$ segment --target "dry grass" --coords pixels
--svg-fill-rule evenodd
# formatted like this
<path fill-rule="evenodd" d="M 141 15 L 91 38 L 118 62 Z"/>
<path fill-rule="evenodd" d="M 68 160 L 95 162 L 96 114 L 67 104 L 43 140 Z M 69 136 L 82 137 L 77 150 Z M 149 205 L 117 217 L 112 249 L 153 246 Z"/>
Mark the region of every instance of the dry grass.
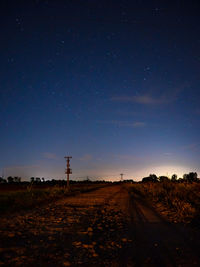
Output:
<path fill-rule="evenodd" d="M 170 181 L 159 183 L 152 183 L 150 182 L 146 183 L 134 184 L 133 189 L 144 197 L 153 202 L 155 207 L 159 210 L 160 213 L 166 217 L 171 221 L 176 222 L 181 222 L 188 223 L 194 220 L 198 216 L 200 208 L 200 184 L 195 182 L 191 183 L 174 183 Z"/>
<path fill-rule="evenodd" d="M 35 188 L 30 184 L 25 190 L 7 191 L 3 192 L 2 190 L 0 193 L 0 212 L 3 213 L 13 211 L 17 211 L 23 209 L 28 209 L 36 206 L 42 204 L 50 202 L 48 201 L 53 201 L 63 197 L 68 196 L 79 193 L 86 192 L 90 191 L 103 186 L 104 185 L 99 184 L 89 185 L 71 185 L 70 190 L 65 186 L 56 186 L 58 185 L 47 187 L 49 188 Z"/>

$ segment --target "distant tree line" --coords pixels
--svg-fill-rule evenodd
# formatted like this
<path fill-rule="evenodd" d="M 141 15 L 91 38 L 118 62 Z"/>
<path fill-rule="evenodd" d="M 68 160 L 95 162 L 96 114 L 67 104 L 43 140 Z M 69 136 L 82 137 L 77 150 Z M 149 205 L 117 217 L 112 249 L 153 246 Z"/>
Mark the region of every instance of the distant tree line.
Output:
<path fill-rule="evenodd" d="M 16 177 L 8 176 L 7 179 L 0 177 L 0 184 L 30 184 L 30 183 L 34 185 L 42 184 L 51 185 L 67 185 L 67 181 L 63 179 L 58 180 L 54 179 L 51 179 L 45 180 L 45 178 L 36 177 L 32 177 L 28 180 L 30 181 L 21 181 L 21 177 L 15 176 Z M 81 181 L 77 180 L 70 180 L 70 184 L 74 184 L 79 183 L 83 184 L 100 183 L 111 183 L 111 182 L 103 180 L 95 180 L 91 181 L 91 180 L 87 178 L 87 179 Z"/>
<path fill-rule="evenodd" d="M 196 182 L 200 182 L 200 180 L 196 172 L 191 172 L 187 174 L 185 174 L 184 173 L 183 178 L 177 178 L 179 177 L 175 174 L 172 175 L 171 178 L 170 178 L 166 176 L 161 176 L 157 177 L 155 174 L 151 174 L 147 177 L 144 177 L 142 180 L 142 182 L 164 182 L 169 181 L 182 183 L 180 182 L 189 182 L 187 183 Z"/>
<path fill-rule="evenodd" d="M 7 179 L 6 179 L 2 177 L 0 177 L 0 183 L 21 183 L 21 177 L 15 176 L 16 177 L 8 176 Z"/>
<path fill-rule="evenodd" d="M 166 176 L 161 176 L 157 177 L 155 174 L 151 174 L 147 177 L 142 178 L 142 182 L 164 182 L 169 181 L 182 183 L 180 182 L 189 182 L 187 183 L 196 182 L 200 182 L 200 180 L 196 172 L 191 172 L 187 174 L 184 174 L 182 178 L 178 178 L 177 174 L 173 174 L 170 178 Z M 8 176 L 7 179 L 0 177 L 0 184 L 7 184 L 5 183 L 12 184 L 17 184 L 22 183 L 26 184 L 27 183 L 36 184 L 59 185 L 66 185 L 67 181 L 63 179 L 64 180 L 59 180 L 53 179 L 49 180 L 45 180 L 45 178 L 36 177 L 32 177 L 31 176 L 30 181 L 26 181 L 22 182 L 21 177 L 15 176 L 16 177 Z M 113 184 L 120 183 L 134 183 L 133 179 L 129 179 L 122 181 L 118 181 L 113 182 L 102 180 L 95 180 L 91 181 L 91 180 L 87 178 L 87 179 L 81 181 L 77 180 L 70 180 L 70 184 L 83 183 L 87 184 L 94 183 L 115 183 Z"/>

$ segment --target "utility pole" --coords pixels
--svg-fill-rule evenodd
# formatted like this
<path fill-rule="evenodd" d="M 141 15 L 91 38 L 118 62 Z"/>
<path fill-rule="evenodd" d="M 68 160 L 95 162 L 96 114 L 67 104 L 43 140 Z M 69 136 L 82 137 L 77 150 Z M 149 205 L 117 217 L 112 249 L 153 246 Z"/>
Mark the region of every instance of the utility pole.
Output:
<path fill-rule="evenodd" d="M 66 159 L 66 165 L 67 163 L 66 167 L 67 167 L 65 171 L 65 174 L 67 174 L 67 186 L 69 189 L 69 174 L 72 174 L 72 169 L 70 169 L 70 159 L 73 157 L 69 156 L 65 156 L 64 158 Z"/>
<path fill-rule="evenodd" d="M 123 180 L 123 175 L 125 174 L 122 173 L 120 174 L 121 178 L 121 183 Z"/>

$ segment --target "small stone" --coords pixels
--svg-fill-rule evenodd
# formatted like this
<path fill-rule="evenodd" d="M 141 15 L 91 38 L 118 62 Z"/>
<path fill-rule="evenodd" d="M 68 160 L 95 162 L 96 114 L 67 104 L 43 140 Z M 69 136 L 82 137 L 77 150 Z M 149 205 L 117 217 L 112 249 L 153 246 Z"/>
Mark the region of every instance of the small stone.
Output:
<path fill-rule="evenodd" d="M 14 233 L 10 233 L 9 232 L 8 237 L 14 237 L 16 235 Z"/>
<path fill-rule="evenodd" d="M 70 262 L 66 261 L 62 263 L 64 264 L 62 265 L 67 266 L 71 266 Z"/>

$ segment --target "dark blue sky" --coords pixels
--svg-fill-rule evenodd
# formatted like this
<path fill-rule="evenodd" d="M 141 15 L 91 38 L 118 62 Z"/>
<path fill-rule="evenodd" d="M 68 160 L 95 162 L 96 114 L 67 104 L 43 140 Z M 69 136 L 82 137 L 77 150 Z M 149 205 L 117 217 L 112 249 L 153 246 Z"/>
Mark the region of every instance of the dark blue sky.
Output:
<path fill-rule="evenodd" d="M 78 0 L 74 1 L 1 1 L 0 34 L 1 34 L 0 95 L 1 102 L 0 109 L 0 170 L 4 169 L 5 175 L 20 175 L 24 178 L 35 176 L 50 178 L 64 178 L 65 154 L 73 157 L 71 164 L 74 178 L 88 176 L 118 178 L 121 171 L 125 173 L 124 178 L 140 179 L 150 173 L 169 175 L 176 172 L 180 177 L 184 172 L 195 171 L 200 172 L 199 163 L 200 141 L 199 135 L 200 127 L 199 119 L 200 115 L 200 25 L 198 1 L 146 1 L 96 1 Z"/>

